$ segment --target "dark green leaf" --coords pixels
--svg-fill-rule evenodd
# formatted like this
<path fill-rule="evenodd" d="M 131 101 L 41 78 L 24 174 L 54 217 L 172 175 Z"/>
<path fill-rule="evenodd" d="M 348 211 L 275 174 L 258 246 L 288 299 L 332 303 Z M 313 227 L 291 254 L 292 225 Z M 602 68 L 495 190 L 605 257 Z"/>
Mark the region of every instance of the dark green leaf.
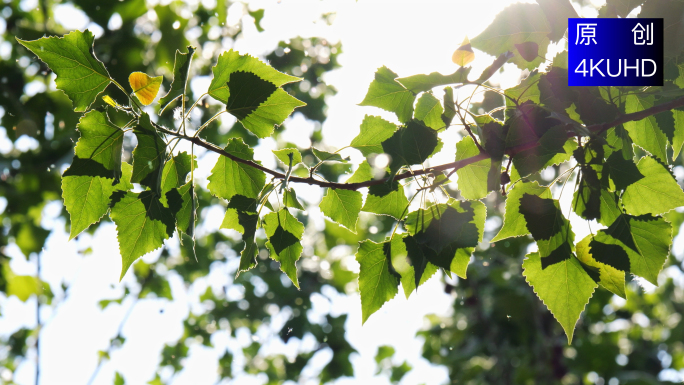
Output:
<path fill-rule="evenodd" d="M 382 142 L 382 147 L 385 153 L 392 157 L 390 165 L 390 169 L 395 172 L 403 166 L 407 166 L 422 163 L 433 154 L 439 143 L 439 139 L 436 132 L 432 129 L 425 126 L 420 122 L 414 120 L 403 126 L 398 130 L 388 139 Z"/>
<path fill-rule="evenodd" d="M 618 152 L 615 152 L 608 158 L 605 164 L 605 167 L 618 190 L 624 190 L 630 185 L 644 178 L 634 162 L 630 159 L 623 158 L 622 154 Z"/>
<path fill-rule="evenodd" d="M 300 258 L 303 249 L 300 241 L 304 232 L 304 225 L 291 215 L 287 209 L 284 208 L 276 212 L 268 214 L 264 217 L 264 228 L 269 241 L 266 244 L 271 253 L 271 258 L 280 263 L 280 268 L 290 279 L 297 288 L 299 288 L 299 283 L 297 277 L 296 261 Z"/>
<path fill-rule="evenodd" d="M 164 165 L 166 154 L 166 144 L 151 124 L 149 116 L 144 112 L 139 119 L 139 123 L 133 131 L 138 141 L 137 145 L 133 152 L 133 173 L 131 181 L 135 183 L 139 183 L 149 187 L 158 194 L 160 193 L 162 172 Z"/>
<path fill-rule="evenodd" d="M 519 211 L 524 217 L 528 231 L 530 232 L 535 240 L 548 240 L 553 236 L 559 233 L 563 230 L 565 224 L 563 215 L 559 208 L 556 200 L 547 198 L 541 198 L 536 195 L 525 193 L 520 199 Z"/>

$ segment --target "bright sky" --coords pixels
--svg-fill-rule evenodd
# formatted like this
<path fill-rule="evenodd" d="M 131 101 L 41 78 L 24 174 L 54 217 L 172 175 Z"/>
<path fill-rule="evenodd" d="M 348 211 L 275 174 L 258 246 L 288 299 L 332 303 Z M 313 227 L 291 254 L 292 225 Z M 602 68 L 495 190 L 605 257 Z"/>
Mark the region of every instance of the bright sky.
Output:
<path fill-rule="evenodd" d="M 264 8 L 263 33 L 248 27 L 232 48 L 262 57 L 284 38 L 321 36 L 343 44 L 342 67 L 324 79 L 340 91 L 329 102 L 328 119 L 323 126 L 326 143 L 335 150 L 355 137 L 364 114 L 376 114 L 394 120 L 390 114 L 375 108 L 357 106 L 364 96 L 377 68 L 386 65 L 401 76 L 437 71 L 447 74 L 456 70 L 450 56 L 466 35 L 474 38 L 510 0 L 454 1 L 372 1 L 264 0 L 251 3 L 250 9 Z M 44 226 L 54 229 L 41 256 L 43 277 L 55 289 L 63 279 L 71 283 L 70 297 L 53 315 L 47 306 L 41 317 L 48 322 L 41 335 L 42 384 L 85 384 L 97 364 L 97 351 L 106 349 L 131 302 L 109 306 L 104 312 L 98 309 L 100 299 L 118 297 L 123 291 L 123 283 L 117 283 L 121 266 L 114 225 L 103 224 L 92 239 L 85 233 L 77 241 L 67 242 L 63 220 L 56 219 L 61 210 L 61 201 L 46 206 Z M 314 298 L 315 306 L 309 316 L 312 320 L 330 311 L 334 315 L 348 313 L 347 338 L 359 353 L 352 356 L 356 378 L 337 381 L 341 384 L 388 384 L 386 377 L 374 377 L 375 366 L 374 357 L 378 346 L 386 344 L 396 346 L 395 365 L 407 360 L 414 368 L 403 380 L 404 384 L 448 382 L 447 368 L 433 366 L 421 357 L 422 341 L 413 336 L 425 323 L 426 314 L 450 315 L 453 298 L 444 293 L 440 280 L 434 277 L 407 301 L 401 293 L 361 326 L 360 301 L 358 293 L 346 296 L 327 290 Z M 225 263 L 215 263 L 209 278 L 199 280 L 186 291 L 179 276 L 169 275 L 175 301 L 147 299 L 136 304 L 123 331 L 126 343 L 112 354 L 112 359 L 100 371 L 95 384 L 111 384 L 116 370 L 124 375 L 128 384 L 141 384 L 152 379 L 160 358 L 159 353 L 165 343 L 173 343 L 181 336 L 183 320 L 191 310 L 201 308 L 197 298 L 209 285 L 217 290 L 232 281 L 236 257 Z M 171 384 L 213 384 L 217 382 L 216 360 L 227 348 L 235 354 L 234 368 L 244 362 L 239 347 L 249 345 L 254 337 L 267 341 L 272 333 L 266 327 L 253 337 L 245 330 L 237 330 L 238 338 L 230 338 L 226 331 L 217 331 L 212 339 L 214 350 L 193 342 L 184 370 Z M 0 333 L 7 334 L 22 326 L 33 327 L 35 323 L 35 298 L 23 304 L 15 297 L 8 299 L 1 297 L 0 302 L 3 312 L 0 322 Z M 72 29 L 97 28 L 69 5 L 61 5 L 56 13 L 57 20 Z M 313 347 L 311 341 L 291 341 L 285 346 L 277 337 L 265 346 L 264 351 L 289 353 Z M 285 137 L 295 142 L 311 129 L 311 123 L 295 114 L 288 123 Z M 18 248 L 10 246 L 6 251 L 13 257 L 11 265 L 17 274 L 35 274 L 34 264 L 25 262 Z M 329 349 L 318 352 L 305 372 L 314 384 L 321 367 L 332 357 Z M 224 212 L 218 207 L 203 210 L 204 231 L 217 230 Z M 14 374 L 18 384 L 34 384 L 35 365 L 27 359 Z M 514 85 L 521 72 L 507 64 L 505 77 L 498 74 L 492 79 L 506 87 Z M 266 139 L 255 155 L 267 165 L 274 160 L 269 152 L 276 144 Z M 297 186 L 299 195 L 316 205 L 322 194 L 318 189 Z M 230 384 L 261 384 L 265 377 L 239 374 Z M 472 73 L 477 74 L 491 63 L 492 58 L 478 52 Z M 338 15 L 331 26 L 313 22 L 329 11 Z M 355 249 L 341 247 L 334 252 L 352 260 Z M 211 168 L 216 158 L 208 154 L 200 163 L 200 167 Z M 230 286 L 229 295 L 239 299 L 241 292 L 239 284 Z M 323 224 L 319 211 L 311 210 L 314 225 Z M 442 158 L 433 160 L 436 164 L 451 161 L 454 154 L 448 152 Z M 457 137 L 446 137 L 445 148 L 453 148 Z M 192 85 L 204 92 L 206 78 Z M 359 153 L 348 150 L 356 164 L 362 159 Z M 581 15 L 593 16 L 594 9 L 578 10 Z M 144 258 L 148 263 L 156 260 L 158 254 L 152 253 Z M 79 252 L 92 244 L 92 253 L 85 256 Z M 134 282 L 130 271 L 123 282 Z M 284 319 L 288 314 L 279 314 L 275 319 Z"/>

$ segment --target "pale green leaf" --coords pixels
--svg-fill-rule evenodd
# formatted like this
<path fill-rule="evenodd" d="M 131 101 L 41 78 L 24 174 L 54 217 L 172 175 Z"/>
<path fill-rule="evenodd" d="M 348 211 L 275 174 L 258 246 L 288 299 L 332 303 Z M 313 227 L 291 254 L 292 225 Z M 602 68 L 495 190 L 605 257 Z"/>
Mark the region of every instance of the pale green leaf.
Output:
<path fill-rule="evenodd" d="M 641 159 L 637 165 L 639 170 L 645 177 L 633 183 L 626 188 L 622 197 L 622 202 L 627 213 L 635 215 L 650 214 L 656 215 L 668 212 L 673 209 L 684 205 L 684 193 L 670 172 L 660 163 L 656 159 L 646 156 Z"/>
<path fill-rule="evenodd" d="M 417 93 L 431 90 L 433 88 L 439 86 L 451 84 L 455 84 L 467 82 L 467 77 L 471 69 L 470 67 L 461 67 L 452 74 L 448 75 L 444 75 L 434 72 L 427 75 L 422 74 L 396 79 L 397 81 L 409 90 L 417 94 Z"/>
<path fill-rule="evenodd" d="M 576 245 L 577 258 L 583 263 L 588 266 L 598 268 L 600 281 L 599 279 L 598 284 L 614 294 L 626 299 L 625 286 L 625 272 L 617 269 L 611 266 L 597 261 L 593 256 L 589 245 L 594 238 L 591 233 Z"/>
<path fill-rule="evenodd" d="M 367 160 L 364 160 L 359 166 L 352 176 L 345 183 L 359 183 L 368 181 L 373 179 L 373 171 L 370 165 Z"/>
<path fill-rule="evenodd" d="M 458 178 L 458 185 L 461 195 L 468 200 L 475 200 L 483 198 L 489 194 L 487 183 L 489 171 L 492 163 L 491 159 L 484 159 L 461 168 L 456 171 Z M 470 136 L 466 136 L 456 144 L 456 161 L 458 161 L 478 155 L 480 151 L 477 147 L 474 141 Z"/>
<path fill-rule="evenodd" d="M 362 196 L 360 192 L 356 191 L 329 188 L 326 194 L 323 198 L 319 206 L 323 214 L 333 221 L 342 225 L 355 233 L 357 220 L 362 206 Z"/>
<path fill-rule="evenodd" d="M 373 153 L 383 153 L 382 142 L 383 142 L 391 137 L 397 129 L 397 126 L 377 116 L 366 115 L 360 127 L 360 133 L 352 141 L 350 146 L 359 150 L 366 157 Z"/>
<path fill-rule="evenodd" d="M 423 121 L 425 125 L 433 129 L 438 130 L 445 127 L 444 122 L 441 117 L 443 112 L 443 108 L 439 100 L 429 93 L 424 93 L 419 99 L 416 106 L 414 117 L 419 120 Z"/>
<path fill-rule="evenodd" d="M 391 185 L 386 183 L 370 186 L 365 203 L 361 210 L 377 214 L 388 215 L 398 220 L 403 219 L 408 212 L 408 207 L 409 203 L 404 191 L 403 187 L 400 183 L 396 182 Z"/>
<path fill-rule="evenodd" d="M 561 262 L 550 265 L 546 269 L 542 269 L 542 263 L 539 253 L 530 253 L 523 262 L 523 274 L 527 281 L 563 328 L 568 338 L 568 343 L 572 342 L 575 326 L 582 312 L 592 296 L 597 285 L 574 256 Z"/>
<path fill-rule="evenodd" d="M 69 212 L 71 224 L 69 240 L 74 238 L 91 225 L 99 221 L 109 210 L 110 198 L 113 192 L 119 190 L 126 191 L 134 188 L 130 182 L 132 171 L 132 167 L 127 163 L 123 163 L 123 175 L 119 183 L 114 184 L 113 179 L 98 176 L 84 175 L 73 175 L 67 170 L 62 178 L 62 195 L 66 209 Z M 74 158 L 74 163 L 77 163 L 78 159 Z"/>
<path fill-rule="evenodd" d="M 395 80 L 397 78 L 397 74 L 383 66 L 376 71 L 375 78 L 371 84 L 367 93 L 364 99 L 360 104 L 362 106 L 375 106 L 396 114 L 399 120 L 404 123 L 409 121 L 413 114 L 413 105 L 416 95 L 415 93 L 407 89 Z"/>
<path fill-rule="evenodd" d="M 272 150 L 275 156 L 283 163 L 286 168 L 290 166 L 290 153 L 292 156 L 292 160 L 291 164 L 293 167 L 298 164 L 302 162 L 302 158 L 301 154 L 298 149 L 294 148 L 285 148 L 278 150 Z"/>
<path fill-rule="evenodd" d="M 355 257 L 360 266 L 359 279 L 358 279 L 361 298 L 362 310 L 362 323 L 365 323 L 370 316 L 382 307 L 384 303 L 395 297 L 398 292 L 399 279 L 391 264 L 391 246 L 390 242 L 378 243 L 368 240 L 359 243 L 359 247 Z"/>
<path fill-rule="evenodd" d="M 297 197 L 295 190 L 291 188 L 286 188 L 283 193 L 283 204 L 284 206 L 301 210 L 305 210 L 306 209 L 302 206 Z"/>
<path fill-rule="evenodd" d="M 538 44 L 539 48 L 538 52 L 539 56 L 533 61 L 527 61 L 518 54 L 510 60 L 520 68 L 532 70 L 538 67 L 546 55 L 547 49 L 550 42 L 548 35 L 552 30 L 539 4 L 517 3 L 507 7 L 498 14 L 490 25 L 479 35 L 471 40 L 472 47 L 483 51 L 496 57 L 508 51 L 516 52 L 515 45 L 527 42 L 534 42 Z"/>
<path fill-rule="evenodd" d="M 667 161 L 666 150 L 668 140 L 664 132 L 660 129 L 656 120 L 655 116 L 650 116 L 638 121 L 632 121 L 624 123 L 624 128 L 628 131 L 629 135 L 634 143 L 662 161 Z M 626 96 L 625 113 L 632 113 L 644 110 L 653 106 L 653 96 L 631 94 Z"/>
<path fill-rule="evenodd" d="M 140 257 L 162 246 L 164 241 L 174 234 L 175 221 L 172 212 L 159 201 L 159 196 L 152 191 L 145 191 L 141 193 L 121 192 L 117 197 L 111 210 L 110 216 L 116 225 L 120 250 L 122 258 L 121 280 L 130 266 Z"/>
<path fill-rule="evenodd" d="M 264 172 L 243 163 L 237 162 L 225 156 L 221 156 L 212 170 L 212 174 L 209 177 L 208 189 L 215 196 L 226 199 L 230 199 L 237 194 L 250 198 L 256 198 L 264 186 L 266 178 Z M 224 151 L 242 159 L 252 161 L 253 159 L 253 150 L 243 142 L 241 138 L 230 138 Z"/>

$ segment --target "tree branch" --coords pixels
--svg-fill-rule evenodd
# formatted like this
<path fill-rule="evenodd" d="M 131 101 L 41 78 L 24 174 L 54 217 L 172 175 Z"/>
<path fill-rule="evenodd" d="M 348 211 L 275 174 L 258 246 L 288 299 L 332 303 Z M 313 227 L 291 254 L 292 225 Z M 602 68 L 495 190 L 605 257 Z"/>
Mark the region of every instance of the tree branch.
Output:
<path fill-rule="evenodd" d="M 253 161 L 240 158 L 211 143 L 205 141 L 199 137 L 194 137 L 171 131 L 159 126 L 154 125 L 160 132 L 181 138 L 215 153 L 227 157 L 236 162 L 244 164 L 262 171 L 278 179 L 285 179 L 287 175 L 263 166 Z M 658 113 L 684 106 L 684 97 L 637 112 L 623 115 L 613 121 L 586 127 L 593 133 L 599 134 L 608 129 L 630 121 L 640 120 Z M 441 165 L 418 170 L 410 170 L 395 176 L 392 180 L 400 180 L 430 173 L 448 170 L 457 170 L 471 164 L 491 157 L 483 152 L 472 157 Z M 311 177 L 305 178 L 290 176 L 289 182 L 302 183 L 337 189 L 350 190 L 355 190 L 385 183 L 389 181 L 392 177 L 356 183 L 344 183 L 330 182 L 317 180 Z M 511 157 L 518 153 L 539 146 L 537 140 L 507 149 L 505 153 Z M 576 133 L 568 133 L 568 137 L 574 137 Z"/>

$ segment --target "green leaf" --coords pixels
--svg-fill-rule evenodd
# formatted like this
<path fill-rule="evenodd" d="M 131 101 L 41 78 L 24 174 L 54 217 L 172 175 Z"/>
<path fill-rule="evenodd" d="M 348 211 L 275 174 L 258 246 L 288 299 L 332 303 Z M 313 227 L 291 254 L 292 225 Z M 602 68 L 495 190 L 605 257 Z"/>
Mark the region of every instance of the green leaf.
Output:
<path fill-rule="evenodd" d="M 415 94 L 431 90 L 432 88 L 444 85 L 462 83 L 467 82 L 467 77 L 471 69 L 470 67 L 461 67 L 452 74 L 448 75 L 444 75 L 434 72 L 427 75 L 422 74 L 396 79 L 396 81 Z"/>
<path fill-rule="evenodd" d="M 258 59 L 249 55 L 240 55 L 238 51 L 230 50 L 220 55 L 215 66 L 212 69 L 214 77 L 209 88 L 208 93 L 217 100 L 223 103 L 227 103 L 230 96 L 230 91 L 227 83 L 229 82 L 231 74 L 237 71 L 248 72 L 253 74 L 264 80 L 274 84 L 276 88 L 286 84 L 303 80 L 300 78 L 285 74 L 264 63 Z"/>
<path fill-rule="evenodd" d="M 362 196 L 360 192 L 356 191 L 329 188 L 326 194 L 323 198 L 319 206 L 323 214 L 333 221 L 342 225 L 355 233 L 357 220 L 362 206 Z"/>
<path fill-rule="evenodd" d="M 607 0 L 606 5 L 614 10 L 617 16 L 624 18 L 634 9 L 642 4 L 645 0 Z"/>
<path fill-rule="evenodd" d="M 681 108 L 672 110 L 674 118 L 674 135 L 672 139 L 672 145 L 673 151 L 672 160 L 675 161 L 679 155 L 684 144 L 684 112 Z M 684 85 L 681 87 L 684 88 Z"/>
<path fill-rule="evenodd" d="M 359 243 L 359 247 L 355 256 L 360 265 L 359 279 L 358 279 L 362 308 L 362 323 L 365 323 L 369 317 L 371 315 L 382 307 L 384 303 L 395 297 L 398 292 L 399 279 L 391 264 L 391 242 L 376 243 L 368 240 Z"/>
<path fill-rule="evenodd" d="M 624 128 L 628 131 L 629 135 L 634 143 L 662 161 L 667 161 L 666 150 L 667 142 L 667 138 L 664 132 L 660 129 L 656 120 L 655 116 L 650 116 L 638 121 L 632 121 L 624 123 Z M 631 94 L 626 96 L 625 113 L 632 113 L 644 110 L 653 106 L 653 96 Z"/>
<path fill-rule="evenodd" d="M 625 272 L 617 269 L 609 265 L 597 261 L 592 254 L 592 250 L 589 245 L 593 241 L 594 237 L 590 234 L 581 241 L 576 246 L 577 257 L 580 262 L 590 267 L 598 268 L 599 274 L 599 279 L 598 284 L 613 293 L 621 297 L 626 299 L 625 286 Z"/>
<path fill-rule="evenodd" d="M 373 171 L 370 165 L 367 160 L 364 160 L 359 166 L 352 176 L 344 183 L 360 183 L 374 179 L 373 178 Z"/>
<path fill-rule="evenodd" d="M 131 181 L 134 183 L 139 183 L 149 187 L 158 194 L 160 193 L 162 172 L 166 156 L 166 143 L 159 135 L 152 125 L 148 114 L 143 113 L 139 119 L 139 124 L 135 127 L 133 131 L 136 136 L 138 143 L 133 152 L 133 173 Z"/>
<path fill-rule="evenodd" d="M 116 373 L 115 371 L 115 376 L 114 385 L 125 385 L 125 381 L 122 375 L 117 371 Z"/>
<path fill-rule="evenodd" d="M 166 197 L 168 200 L 168 206 L 170 207 L 176 218 L 176 225 L 179 230 L 194 238 L 194 233 L 196 218 L 196 210 L 198 205 L 193 183 L 192 181 L 190 181 L 178 188 L 173 188 L 166 193 Z"/>
<path fill-rule="evenodd" d="M 118 183 L 121 173 L 123 143 L 124 131 L 109 120 L 107 115 L 99 111 L 94 110 L 88 112 L 80 118 L 77 128 L 81 135 L 75 147 L 74 151 L 77 158 L 84 160 L 88 160 L 98 163 L 89 165 L 91 169 L 87 173 L 90 175 L 97 175 L 108 178 L 113 178 L 116 183 Z M 86 174 L 85 170 L 80 173 Z"/>
<path fill-rule="evenodd" d="M 658 215 L 684 205 L 684 193 L 670 172 L 660 163 L 656 159 L 646 156 L 641 159 L 637 165 L 638 169 L 645 177 L 629 185 L 622 196 L 622 202 L 627 213 L 635 215 L 650 214 Z"/>
<path fill-rule="evenodd" d="M 157 194 L 152 191 L 145 191 L 140 193 L 122 192 L 115 198 L 110 216 L 116 225 L 120 250 L 122 258 L 122 270 L 120 279 L 122 279 L 130 266 L 140 257 L 162 246 L 164 241 L 174 234 L 175 221 L 171 210 L 163 206 Z"/>
<path fill-rule="evenodd" d="M 471 200 L 477 200 L 483 198 L 488 195 L 487 177 L 492 163 L 492 159 L 484 159 L 468 165 L 455 171 L 458 177 L 458 185 L 460 192 L 464 199 Z M 458 161 L 478 155 L 480 152 L 471 136 L 466 136 L 456 144 L 456 161 Z"/>
<path fill-rule="evenodd" d="M 170 158 L 166 163 L 162 172 L 161 181 L 161 201 L 164 206 L 169 207 L 166 195 L 171 189 L 180 187 L 185 184 L 187 175 L 191 170 L 191 165 L 192 161 L 190 155 L 186 152 L 182 152 Z M 197 168 L 197 161 L 194 159 L 194 168 Z"/>
<path fill-rule="evenodd" d="M 350 146 L 359 150 L 366 157 L 373 153 L 383 153 L 382 142 L 390 138 L 397 129 L 397 126 L 377 116 L 366 115 L 360 127 L 360 133 L 352 141 Z"/>
<path fill-rule="evenodd" d="M 5 290 L 7 297 L 16 296 L 20 301 L 25 302 L 33 295 L 38 295 L 42 293 L 42 282 L 37 278 L 33 276 L 20 275 L 16 275 L 11 269 L 7 260 L 2 263 L 2 275 L 0 279 L 4 279 L 6 286 Z"/>
<path fill-rule="evenodd" d="M 94 56 L 93 46 L 94 36 L 88 29 L 83 32 L 76 31 L 71 32 L 63 37 L 44 37 L 38 40 L 28 41 L 17 39 L 17 41 L 35 54 L 57 75 L 56 86 L 66 94 L 72 102 L 75 111 L 81 112 L 87 110 L 97 97 L 109 84 L 111 79 L 103 63 Z"/>
<path fill-rule="evenodd" d="M 590 164 L 581 166 L 581 177 L 579 185 L 574 194 L 572 206 L 573 210 L 581 217 L 588 220 L 601 220 L 601 197 L 602 193 L 601 182 L 599 176 L 603 166 Z"/>
<path fill-rule="evenodd" d="M 482 242 L 486 217 L 486 209 L 483 203 L 478 201 L 463 202 L 451 198 L 446 204 L 439 204 L 415 211 L 409 214 L 404 224 L 409 234 L 413 235 L 419 248 L 414 247 L 407 249 L 410 258 L 420 260 L 424 258 L 436 266 L 455 273 L 460 277 L 466 279 L 466 270 L 476 244 Z"/>
<path fill-rule="evenodd" d="M 400 121 L 404 123 L 409 121 L 413 114 L 413 105 L 416 94 L 406 88 L 395 80 L 397 78 L 397 74 L 383 66 L 376 71 L 375 78 L 371 84 L 367 93 L 364 99 L 360 104 L 362 106 L 371 106 L 378 107 L 390 112 L 394 112 Z"/>
<path fill-rule="evenodd" d="M 609 156 L 605 163 L 605 166 L 609 174 L 615 185 L 616 189 L 620 190 L 624 190 L 630 185 L 644 178 L 644 176 L 639 170 L 634 162 L 630 159 L 625 159 L 620 152 L 615 152 Z"/>
<path fill-rule="evenodd" d="M 528 283 L 562 326 L 568 338 L 568 344 L 572 342 L 575 326 L 582 312 L 592 296 L 597 285 L 574 256 L 570 258 L 542 269 L 542 260 L 539 253 L 530 253 L 523 262 L 523 273 Z"/>
<path fill-rule="evenodd" d="M 292 154 L 292 164 L 293 168 L 297 164 L 302 162 L 302 158 L 301 154 L 298 149 L 294 148 L 285 148 L 278 150 L 271 150 L 275 155 L 285 166 L 285 168 L 289 167 L 290 163 L 290 154 Z"/>
<path fill-rule="evenodd" d="M 256 266 L 256 256 L 258 252 L 258 248 L 255 239 L 256 230 L 259 217 L 257 211 L 257 199 L 247 197 L 240 195 L 234 195 L 228 204 L 225 216 L 220 228 L 231 229 L 235 230 L 243 234 L 243 238 L 244 246 L 241 252 L 241 256 L 239 268 L 236 276 Z"/>
<path fill-rule="evenodd" d="M 411 238 L 408 242 L 412 242 L 412 238 L 406 234 L 395 234 L 391 241 L 391 247 L 390 251 L 391 257 L 391 265 L 396 273 L 401 276 L 400 282 L 401 282 L 405 296 L 408 298 L 412 292 L 416 290 L 416 281 L 419 279 L 418 286 L 422 285 L 430 278 L 431 278 L 438 269 L 438 267 L 429 262 L 424 259 L 419 260 L 414 256 L 412 261 L 409 257 L 406 244 L 407 238 Z"/>
<path fill-rule="evenodd" d="M 419 120 L 423 121 L 425 125 L 433 129 L 438 130 L 445 127 L 444 121 L 442 119 L 443 109 L 438 99 L 431 94 L 425 92 L 419 99 L 416 106 L 414 117 Z"/>
<path fill-rule="evenodd" d="M 594 240 L 607 245 L 618 245 L 626 252 L 629 260 L 628 267 L 629 272 L 642 277 L 657 286 L 657 277 L 663 266 L 669 254 L 669 250 L 672 240 L 672 225 L 663 218 L 644 215 L 638 217 L 622 214 L 608 229 L 599 231 Z M 620 257 L 594 254 L 596 259 L 605 263 L 616 260 Z M 625 262 L 623 258 L 620 266 L 624 267 Z M 616 267 L 617 263 L 613 262 L 611 266 Z"/>
<path fill-rule="evenodd" d="M 266 177 L 264 172 L 243 163 L 237 162 L 225 156 L 221 156 L 212 170 L 212 174 L 209 177 L 208 189 L 214 195 L 218 197 L 230 200 L 234 195 L 238 194 L 250 198 L 256 198 L 264 186 Z M 230 138 L 225 149 L 225 151 L 244 160 L 253 161 L 253 150 L 243 142 L 241 138 Z"/>
<path fill-rule="evenodd" d="M 516 100 L 520 104 L 521 104 L 527 101 L 531 101 L 538 104 L 540 101 L 540 94 L 539 83 L 542 75 L 537 71 L 533 71 L 530 75 L 523 80 L 517 86 L 504 90 L 504 94 L 509 97 L 505 97 L 506 107 L 513 108 L 516 105 L 509 99 L 511 98 Z"/>
<path fill-rule="evenodd" d="M 504 222 L 502 227 L 498 234 L 490 241 L 493 243 L 511 237 L 517 237 L 529 234 L 525 217 L 519 211 L 521 198 L 526 194 L 532 194 L 541 198 L 552 198 L 551 192 L 545 186 L 541 186 L 535 181 L 530 183 L 519 182 L 511 189 L 507 195 L 505 207 Z"/>
<path fill-rule="evenodd" d="M 391 156 L 390 170 L 394 173 L 402 167 L 417 164 L 421 164 L 432 155 L 440 142 L 436 132 L 432 129 L 425 126 L 419 121 L 413 120 L 398 130 L 388 139 L 382 142 L 382 147 L 384 152 Z"/>
<path fill-rule="evenodd" d="M 608 226 L 614 222 L 622 213 L 619 208 L 618 205 L 619 198 L 614 192 L 610 192 L 604 189 L 601 190 L 600 217 L 598 222 L 606 226 Z"/>
<path fill-rule="evenodd" d="M 400 183 L 395 181 L 392 185 L 386 183 L 370 186 L 365 203 L 361 210 L 377 214 L 388 215 L 398 220 L 403 219 L 408 212 L 408 207 L 409 203 L 404 191 L 403 187 Z"/>
<path fill-rule="evenodd" d="M 291 188 L 286 188 L 283 193 L 283 204 L 284 206 L 301 210 L 305 210 L 305 209 L 301 204 L 297 198 L 297 196 L 295 190 Z"/>
<path fill-rule="evenodd" d="M 568 27 L 568 18 L 577 18 L 579 17 L 569 0 L 537 0 L 537 1 L 546 17 L 551 30 L 547 36 L 554 43 L 562 39 Z"/>
<path fill-rule="evenodd" d="M 443 121 L 446 128 L 448 128 L 456 114 L 453 92 L 453 88 L 447 86 L 444 90 L 445 94 L 443 99 L 444 111 L 441 117 Z"/>
<path fill-rule="evenodd" d="M 126 191 L 134 188 L 130 182 L 132 167 L 127 163 L 123 163 L 123 175 L 119 183 L 114 184 L 112 179 L 99 176 L 85 175 L 75 175 L 70 172 L 71 168 L 66 170 L 62 179 L 62 196 L 64 200 L 64 204 L 70 216 L 71 226 L 69 240 L 74 238 L 91 225 L 98 222 L 109 211 L 110 197 L 114 191 Z M 79 158 L 74 158 L 72 166 L 78 168 Z M 80 167 L 81 171 L 87 167 Z"/>
<path fill-rule="evenodd" d="M 186 53 L 181 53 L 180 50 L 176 50 L 175 55 L 173 74 L 173 80 L 167 94 L 158 100 L 161 105 L 159 113 L 160 116 L 168 106 L 172 102 L 182 95 L 186 93 L 187 82 L 189 74 L 190 65 L 196 48 L 188 45 Z"/>
<path fill-rule="evenodd" d="M 492 23 L 479 35 L 471 40 L 472 47 L 479 49 L 493 56 L 497 56 L 508 51 L 515 52 L 515 44 L 527 42 L 536 42 L 539 47 L 539 57 L 530 62 L 517 55 L 510 60 L 520 68 L 534 70 L 544 60 L 550 40 L 548 36 L 552 31 L 540 6 L 536 4 L 517 3 L 506 8 L 497 15 Z"/>
<path fill-rule="evenodd" d="M 290 95 L 280 87 L 285 84 L 301 80 L 302 79 L 279 72 L 272 67 L 249 55 L 241 55 L 235 51 L 231 50 L 219 56 L 217 63 L 212 69 L 214 76 L 210 85 L 208 93 L 214 98 L 226 104 L 227 111 L 236 117 L 245 128 L 261 138 L 271 136 L 275 125 L 279 125 L 298 107 L 306 105 Z"/>
<path fill-rule="evenodd" d="M 316 148 L 312 147 L 311 149 L 313 154 L 322 162 L 327 161 L 336 161 L 345 163 L 349 161 L 349 158 L 342 158 L 340 154 L 336 153 L 333 153 L 316 149 Z"/>
<path fill-rule="evenodd" d="M 280 268 L 291 280 L 295 286 L 299 289 L 299 285 L 297 277 L 296 261 L 300 258 L 303 249 L 300 241 L 304 232 L 304 225 L 291 215 L 287 209 L 284 208 L 276 212 L 268 214 L 264 217 L 264 228 L 269 241 L 266 244 L 271 254 L 271 258 L 280 263 Z"/>

